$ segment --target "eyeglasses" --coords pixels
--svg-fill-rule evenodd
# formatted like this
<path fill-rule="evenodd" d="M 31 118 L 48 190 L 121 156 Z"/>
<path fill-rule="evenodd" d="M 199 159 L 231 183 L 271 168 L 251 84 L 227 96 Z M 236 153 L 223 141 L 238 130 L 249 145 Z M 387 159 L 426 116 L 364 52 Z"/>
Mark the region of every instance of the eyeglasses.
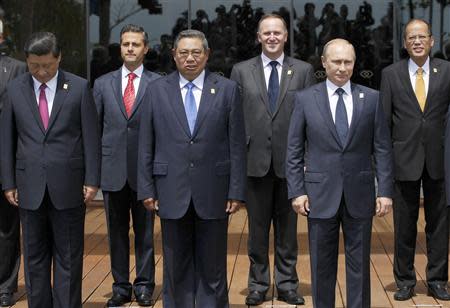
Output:
<path fill-rule="evenodd" d="M 431 35 L 417 35 L 413 36 L 408 36 L 407 38 L 407 42 L 412 43 L 416 41 L 417 39 L 421 42 L 425 42 Z"/>
<path fill-rule="evenodd" d="M 199 50 L 195 49 L 196 50 L 181 50 L 177 52 L 178 57 L 182 59 L 186 59 L 190 56 L 188 55 L 192 55 L 193 58 L 197 60 L 198 59 L 203 55 L 203 50 Z"/>

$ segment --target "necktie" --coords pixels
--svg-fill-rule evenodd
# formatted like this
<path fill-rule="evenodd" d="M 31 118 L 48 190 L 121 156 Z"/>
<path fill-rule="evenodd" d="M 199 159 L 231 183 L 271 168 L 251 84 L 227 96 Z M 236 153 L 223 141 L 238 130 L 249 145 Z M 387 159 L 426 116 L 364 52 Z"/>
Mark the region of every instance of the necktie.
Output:
<path fill-rule="evenodd" d="M 123 98 L 126 111 L 128 118 L 131 114 L 131 113 L 135 99 L 135 91 L 133 81 L 137 76 L 137 75 L 133 73 L 129 73 L 128 76 L 128 82 L 126 87 L 125 90 Z"/>
<path fill-rule="evenodd" d="M 44 128 L 47 130 L 49 121 L 49 117 L 48 104 L 46 97 L 45 90 L 47 87 L 45 83 L 44 83 L 38 88 L 40 89 L 39 100 L 39 111 Z"/>
<path fill-rule="evenodd" d="M 192 83 L 190 82 L 185 85 L 185 86 L 187 90 L 185 97 L 185 110 L 191 134 L 193 133 L 195 125 L 197 114 L 197 108 L 195 98 L 193 94 L 193 88 L 196 86 Z"/>
<path fill-rule="evenodd" d="M 424 111 L 426 99 L 425 89 L 425 85 L 423 77 L 423 68 L 419 67 L 416 72 L 415 92 L 417 100 L 418 100 L 420 108 L 421 108 L 422 112 Z"/>
<path fill-rule="evenodd" d="M 348 120 L 347 113 L 343 97 L 343 95 L 345 92 L 342 88 L 338 88 L 335 93 L 339 95 L 339 96 L 336 107 L 335 118 L 335 124 L 337 132 L 341 141 L 341 144 L 344 145 L 346 141 L 348 130 Z"/>
<path fill-rule="evenodd" d="M 272 61 L 269 63 L 272 67 L 271 73 L 269 78 L 268 93 L 270 110 L 272 114 L 274 113 L 276 109 L 276 105 L 278 97 L 279 91 L 279 80 L 277 67 L 278 63 L 277 61 Z"/>

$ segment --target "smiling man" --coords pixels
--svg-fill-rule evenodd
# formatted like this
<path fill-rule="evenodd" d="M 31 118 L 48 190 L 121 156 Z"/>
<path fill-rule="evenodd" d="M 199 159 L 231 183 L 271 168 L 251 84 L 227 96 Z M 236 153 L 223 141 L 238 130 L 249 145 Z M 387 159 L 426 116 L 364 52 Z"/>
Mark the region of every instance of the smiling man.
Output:
<path fill-rule="evenodd" d="M 404 46 L 409 54 L 409 58 L 393 64 L 383 70 L 380 91 L 383 104 L 391 130 L 394 154 L 395 173 L 394 225 L 395 231 L 394 276 L 399 290 L 393 295 L 395 300 L 407 300 L 413 296 L 416 279 L 414 264 L 421 186 L 423 189 L 423 208 L 425 213 L 427 252 L 428 263 L 426 270 L 426 278 L 429 294 L 441 300 L 450 300 L 450 295 L 447 289 L 448 275 L 448 235 L 447 206 L 450 202 L 446 202 L 444 188 L 444 142 L 445 118 L 450 102 L 450 62 L 429 57 L 434 41 L 429 24 L 425 20 L 413 19 L 406 24 L 404 32 Z"/>
<path fill-rule="evenodd" d="M 209 54 L 208 42 L 202 32 L 193 29 L 180 32 L 174 43 L 173 56 L 177 71 L 152 83 L 148 88 L 145 99 L 146 103 L 140 126 L 138 166 L 138 199 L 147 207 L 157 211 L 161 219 L 164 264 L 163 275 L 163 304 L 165 308 L 189 308 L 200 307 L 228 308 L 227 279 L 227 237 L 228 215 L 238 210 L 245 198 L 245 134 L 243 114 L 238 88 L 235 82 L 228 80 L 205 69 Z"/>
<path fill-rule="evenodd" d="M 112 297 L 107 302 L 107 307 L 117 307 L 129 302 L 133 291 L 137 302 L 140 306 L 149 306 L 153 304 L 152 295 L 155 285 L 153 233 L 154 213 L 146 209 L 141 202 L 137 200 L 137 163 L 138 131 L 143 105 L 147 103 L 143 98 L 148 84 L 157 79 L 159 75 L 146 70 L 143 65 L 144 58 L 148 50 L 148 36 L 142 27 L 134 25 L 126 25 L 121 29 L 120 42 L 121 54 L 123 61 L 123 66 L 119 69 L 109 73 L 96 80 L 94 87 L 94 98 L 99 116 L 99 126 L 101 130 L 102 149 L 101 186 L 103 192 L 107 221 L 112 275 L 114 280 Z M 129 281 L 129 274 L 130 242 L 129 238 L 130 212 L 135 238 L 136 277 L 131 285 Z"/>
<path fill-rule="evenodd" d="M 290 118 L 293 108 L 294 91 L 310 86 L 315 82 L 312 65 L 284 55 L 284 47 L 288 37 L 287 27 L 282 17 L 272 14 L 263 16 L 259 23 L 257 36 L 262 49 L 261 55 L 235 65 L 230 77 L 239 84 L 243 101 L 246 130 L 246 136 L 248 158 L 247 173 L 248 189 L 247 208 L 249 223 L 248 253 L 250 261 L 248 284 L 249 293 L 246 299 L 246 305 L 259 305 L 264 302 L 266 294 L 270 287 L 269 234 L 271 223 L 274 227 L 275 257 L 274 278 L 279 300 L 295 305 L 304 303 L 303 299 L 297 292 L 299 282 L 296 269 L 298 248 L 297 247 L 297 217 L 291 209 L 287 196 L 285 176 L 285 164 L 286 142 Z"/>

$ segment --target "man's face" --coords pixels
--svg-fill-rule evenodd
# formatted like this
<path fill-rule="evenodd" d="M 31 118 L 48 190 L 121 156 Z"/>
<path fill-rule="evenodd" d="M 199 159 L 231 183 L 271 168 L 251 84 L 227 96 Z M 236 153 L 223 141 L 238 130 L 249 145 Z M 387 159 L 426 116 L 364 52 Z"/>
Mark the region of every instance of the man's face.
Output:
<path fill-rule="evenodd" d="M 60 61 L 61 59 L 61 55 L 55 57 L 51 52 L 47 54 L 39 56 L 34 54 L 29 54 L 26 60 L 29 72 L 33 75 L 32 76 L 42 83 L 46 83 L 52 79 L 56 74 L 58 70 Z"/>
<path fill-rule="evenodd" d="M 122 34 L 120 48 L 121 46 L 121 56 L 123 60 L 126 67 L 128 68 L 132 68 L 133 70 L 142 64 L 145 56 L 148 51 L 148 46 L 145 45 L 144 37 L 144 33 L 132 32 L 126 32 Z"/>
<path fill-rule="evenodd" d="M 261 44 L 263 53 L 268 57 L 273 60 L 274 60 L 281 56 L 284 49 L 284 46 L 287 40 L 288 34 L 286 29 L 282 21 L 278 18 L 271 18 L 271 17 L 263 20 L 260 25 L 258 32 L 258 40 Z"/>
<path fill-rule="evenodd" d="M 430 34 L 427 26 L 424 22 L 416 21 L 409 24 L 405 30 L 404 45 L 406 49 L 412 60 L 416 62 L 424 62 L 428 56 L 434 44 L 434 39 Z"/>
<path fill-rule="evenodd" d="M 326 71 L 327 78 L 338 87 L 342 87 L 348 81 L 349 81 L 352 75 L 355 62 L 355 56 L 354 51 L 351 45 L 345 42 L 336 42 L 329 45 L 324 56 L 322 56 L 322 64 Z"/>
<path fill-rule="evenodd" d="M 177 48 L 172 50 L 173 57 L 176 64 L 177 69 L 183 77 L 190 81 L 191 81 L 198 77 L 205 67 L 209 56 L 209 49 L 207 50 L 203 49 L 202 39 L 193 37 L 195 38 L 182 38 L 178 43 Z"/>

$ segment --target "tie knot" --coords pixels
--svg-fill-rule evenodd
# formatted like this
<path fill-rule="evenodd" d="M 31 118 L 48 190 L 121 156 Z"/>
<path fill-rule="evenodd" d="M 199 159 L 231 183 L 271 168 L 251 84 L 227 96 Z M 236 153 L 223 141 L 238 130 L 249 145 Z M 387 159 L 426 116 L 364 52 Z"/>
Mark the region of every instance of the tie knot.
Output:
<path fill-rule="evenodd" d="M 133 81 L 137 76 L 135 73 L 132 72 L 128 74 L 128 76 L 129 80 Z"/>
<path fill-rule="evenodd" d="M 192 90 L 195 86 L 192 82 L 188 82 L 185 86 L 188 90 Z"/>
<path fill-rule="evenodd" d="M 276 69 L 278 64 L 278 62 L 276 61 L 272 61 L 269 63 L 272 67 L 272 69 Z"/>
<path fill-rule="evenodd" d="M 342 96 L 345 92 L 345 90 L 341 88 L 337 88 L 339 89 L 336 89 L 335 93 L 339 95 L 340 96 Z"/>
<path fill-rule="evenodd" d="M 423 68 L 421 67 L 419 67 L 416 72 L 418 76 L 419 74 L 420 76 L 423 75 Z"/>
<path fill-rule="evenodd" d="M 39 88 L 41 91 L 46 89 L 47 87 L 48 86 L 44 83 L 42 83 Z"/>

